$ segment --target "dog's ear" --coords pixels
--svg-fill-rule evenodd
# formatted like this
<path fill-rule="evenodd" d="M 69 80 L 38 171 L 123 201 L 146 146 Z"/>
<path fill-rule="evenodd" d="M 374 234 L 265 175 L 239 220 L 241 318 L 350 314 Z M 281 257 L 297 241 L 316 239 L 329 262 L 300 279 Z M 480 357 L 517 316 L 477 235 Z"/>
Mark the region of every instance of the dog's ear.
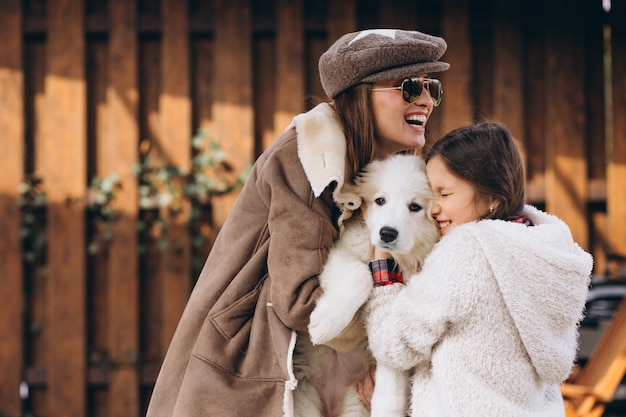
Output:
<path fill-rule="evenodd" d="M 333 198 L 335 202 L 341 210 L 341 214 L 338 220 L 338 224 L 340 232 L 340 236 L 343 232 L 344 228 L 343 226 L 345 222 L 353 216 L 354 212 L 361 208 L 363 200 L 357 193 L 357 187 L 352 184 L 346 183 L 341 188 L 334 191 L 333 194 Z"/>
<path fill-rule="evenodd" d="M 333 195 L 333 199 L 342 210 L 342 211 L 347 210 L 354 211 L 360 208 L 362 203 L 362 199 L 358 193 L 358 187 L 352 184 L 346 183 L 340 188 L 334 191 Z"/>

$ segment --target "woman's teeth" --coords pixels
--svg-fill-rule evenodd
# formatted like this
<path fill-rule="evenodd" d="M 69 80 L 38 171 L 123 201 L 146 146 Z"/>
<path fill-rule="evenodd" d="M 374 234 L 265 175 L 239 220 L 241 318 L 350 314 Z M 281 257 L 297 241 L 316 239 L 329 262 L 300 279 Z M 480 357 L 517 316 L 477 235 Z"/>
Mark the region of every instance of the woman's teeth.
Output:
<path fill-rule="evenodd" d="M 426 120 L 426 116 L 424 115 L 413 115 L 406 117 L 406 121 L 410 124 L 414 124 L 421 125 L 425 124 Z"/>

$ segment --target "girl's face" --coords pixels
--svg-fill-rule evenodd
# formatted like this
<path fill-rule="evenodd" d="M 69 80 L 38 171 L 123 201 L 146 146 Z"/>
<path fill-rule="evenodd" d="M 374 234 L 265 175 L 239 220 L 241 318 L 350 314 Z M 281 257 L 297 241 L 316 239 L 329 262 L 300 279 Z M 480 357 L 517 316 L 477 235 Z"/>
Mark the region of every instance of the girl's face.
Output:
<path fill-rule="evenodd" d="M 426 164 L 426 170 L 429 181 L 434 194 L 434 203 L 431 210 L 432 215 L 438 224 L 442 235 L 444 235 L 458 225 L 479 220 L 486 215 L 493 204 L 490 198 L 477 196 L 475 189 L 472 183 L 460 178 L 451 172 L 439 156 L 435 156 Z"/>
<path fill-rule="evenodd" d="M 382 90 L 372 91 L 371 97 L 376 133 L 376 158 L 383 158 L 403 150 L 414 149 L 421 149 L 425 143 L 425 125 L 433 109 L 433 103 L 428 91 L 425 87 L 416 102 L 408 103 L 403 99 L 400 90 Z M 401 85 L 403 79 L 374 83 L 372 88 L 380 88 L 397 87 Z"/>

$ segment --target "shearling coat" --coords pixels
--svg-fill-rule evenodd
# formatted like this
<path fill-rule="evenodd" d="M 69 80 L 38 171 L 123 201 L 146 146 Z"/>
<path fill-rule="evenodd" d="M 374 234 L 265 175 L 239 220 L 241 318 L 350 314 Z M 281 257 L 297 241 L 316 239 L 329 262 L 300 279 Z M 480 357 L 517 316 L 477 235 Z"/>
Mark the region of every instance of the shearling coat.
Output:
<path fill-rule="evenodd" d="M 329 249 L 338 235 L 338 209 L 335 201 L 345 204 L 358 204 L 351 195 L 342 195 L 346 153 L 345 137 L 338 118 L 329 104 L 321 104 L 307 113 L 297 116 L 285 132 L 258 159 L 228 218 L 220 232 L 187 304 L 164 361 L 152 395 L 147 417 L 194 417 L 199 416 L 266 417 L 289 416 L 293 413 L 292 390 L 297 386 L 292 367 L 292 355 L 296 340 L 296 331 L 306 331 L 309 317 L 319 290 L 318 275 L 322 269 Z"/>
<path fill-rule="evenodd" d="M 367 323 L 370 347 L 376 359 L 402 369 L 415 368 L 412 380 L 411 417 L 474 417 L 495 416 L 518 417 L 545 417 L 564 416 L 564 406 L 558 385 L 569 376 L 577 350 L 577 326 L 584 308 L 593 259 L 574 242 L 568 227 L 556 217 L 526 205 L 525 212 L 535 225 L 528 227 L 522 224 L 497 220 L 486 220 L 460 225 L 442 237 L 426 260 L 420 273 L 414 276 L 408 284 L 377 288 L 373 291 Z"/>

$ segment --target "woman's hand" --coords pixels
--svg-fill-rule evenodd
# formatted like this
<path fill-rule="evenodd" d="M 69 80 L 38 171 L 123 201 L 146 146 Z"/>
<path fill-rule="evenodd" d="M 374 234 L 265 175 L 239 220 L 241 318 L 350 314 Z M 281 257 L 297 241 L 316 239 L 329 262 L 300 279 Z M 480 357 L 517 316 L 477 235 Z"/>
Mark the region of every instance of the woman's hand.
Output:
<path fill-rule="evenodd" d="M 369 370 L 362 379 L 362 380 L 357 383 L 357 392 L 362 402 L 368 411 L 371 411 L 371 401 L 374 389 L 375 383 L 375 366 L 371 366 Z"/>
<path fill-rule="evenodd" d="M 393 258 L 391 254 L 382 250 L 377 247 L 375 247 L 374 250 L 374 259 Z"/>

